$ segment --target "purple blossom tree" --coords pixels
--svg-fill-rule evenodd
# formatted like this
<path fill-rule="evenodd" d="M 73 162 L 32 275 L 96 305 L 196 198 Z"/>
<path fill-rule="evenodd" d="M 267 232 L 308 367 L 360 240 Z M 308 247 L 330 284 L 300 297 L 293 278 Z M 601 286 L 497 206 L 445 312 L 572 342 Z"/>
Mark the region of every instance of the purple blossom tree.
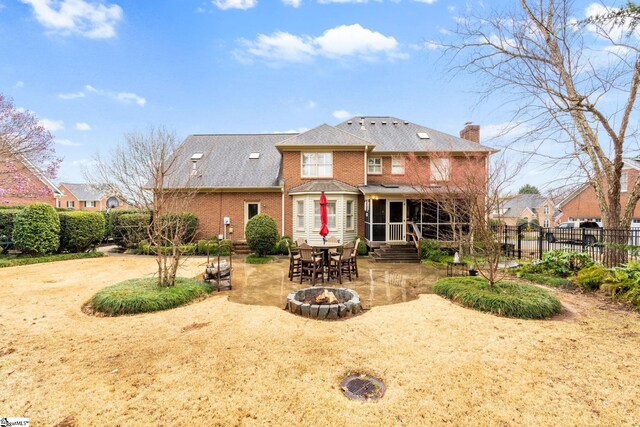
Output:
<path fill-rule="evenodd" d="M 7 204 L 14 198 L 40 199 L 50 196 L 52 190 L 40 180 L 38 176 L 49 179 L 55 179 L 60 163 L 63 160 L 55 155 L 53 136 L 40 123 L 33 113 L 16 108 L 11 99 L 0 93 L 0 204 Z"/>

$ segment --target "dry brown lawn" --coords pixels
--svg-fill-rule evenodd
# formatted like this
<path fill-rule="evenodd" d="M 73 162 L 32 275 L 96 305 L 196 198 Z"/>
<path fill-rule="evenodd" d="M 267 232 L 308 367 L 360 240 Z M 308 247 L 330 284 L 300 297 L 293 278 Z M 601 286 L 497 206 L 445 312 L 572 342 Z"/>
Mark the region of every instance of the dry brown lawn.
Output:
<path fill-rule="evenodd" d="M 570 313 L 550 321 L 526 321 L 501 318 L 465 309 L 434 295 L 423 295 L 415 301 L 375 308 L 358 317 L 339 322 L 320 322 L 296 317 L 276 307 L 244 305 L 228 301 L 224 293 L 171 311 L 117 318 L 101 318 L 84 315 L 80 307 L 98 290 L 117 281 L 153 273 L 154 263 L 147 257 L 109 257 L 0 269 L 0 416 L 28 416 L 33 425 L 56 425 L 64 420 L 65 425 L 146 425 L 434 425 L 638 425 L 640 421 L 639 391 L 640 317 L 634 313 L 612 310 L 611 306 L 591 296 L 558 293 Z M 346 399 L 339 389 L 340 380 L 351 371 L 378 375 L 388 388 L 382 401 L 365 403 Z M 200 259 L 188 262 L 182 275 L 191 276 L 201 272 Z"/>

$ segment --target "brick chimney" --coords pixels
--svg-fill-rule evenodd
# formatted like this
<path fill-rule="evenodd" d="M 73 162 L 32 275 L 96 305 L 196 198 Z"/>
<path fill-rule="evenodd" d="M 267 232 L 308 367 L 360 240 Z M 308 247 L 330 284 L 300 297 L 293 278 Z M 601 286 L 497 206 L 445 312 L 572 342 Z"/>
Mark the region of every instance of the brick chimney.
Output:
<path fill-rule="evenodd" d="M 472 124 L 472 122 L 466 122 L 464 128 L 460 132 L 460 137 L 464 139 L 478 143 L 480 142 L 480 126 Z"/>

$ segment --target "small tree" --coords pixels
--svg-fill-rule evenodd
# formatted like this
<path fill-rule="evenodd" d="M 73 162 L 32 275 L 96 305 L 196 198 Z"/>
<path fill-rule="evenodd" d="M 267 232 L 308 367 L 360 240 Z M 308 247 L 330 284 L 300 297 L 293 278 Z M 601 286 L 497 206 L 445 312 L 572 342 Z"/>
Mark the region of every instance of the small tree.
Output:
<path fill-rule="evenodd" d="M 47 204 L 43 203 L 34 203 L 21 210 L 15 217 L 13 232 L 13 238 L 16 248 L 26 253 L 37 255 L 42 255 L 57 251 L 59 246 L 60 221 L 57 213 L 54 208 Z"/>
<path fill-rule="evenodd" d="M 158 282 L 159 286 L 173 286 L 185 247 L 182 243 L 189 243 L 193 237 L 193 218 L 188 215 L 169 215 L 185 211 L 196 193 L 192 181 L 191 164 L 180 164 L 176 134 L 163 128 L 152 129 L 145 133 L 131 133 L 126 136 L 125 142 L 114 150 L 109 158 L 102 158 L 98 153 L 95 157 L 96 165 L 89 171 L 85 171 L 85 175 L 94 186 L 116 196 L 130 206 L 150 215 L 146 228 L 146 237 L 154 250 L 157 264 Z"/>
<path fill-rule="evenodd" d="M 278 241 L 278 229 L 275 220 L 266 214 L 258 214 L 250 219 L 247 223 L 245 232 L 247 243 L 254 252 L 260 256 L 266 256 L 273 250 L 274 246 Z"/>

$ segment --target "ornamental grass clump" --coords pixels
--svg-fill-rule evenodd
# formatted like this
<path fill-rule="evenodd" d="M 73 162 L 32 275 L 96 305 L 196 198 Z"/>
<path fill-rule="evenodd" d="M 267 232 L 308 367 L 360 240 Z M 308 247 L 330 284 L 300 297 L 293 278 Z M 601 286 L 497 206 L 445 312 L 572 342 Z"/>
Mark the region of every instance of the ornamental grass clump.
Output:
<path fill-rule="evenodd" d="M 532 285 L 520 284 L 507 281 L 500 281 L 491 286 L 487 280 L 477 277 L 453 277 L 438 280 L 433 287 L 435 293 L 470 308 L 502 316 L 526 319 L 540 319 L 547 318 L 559 313 L 562 308 L 560 301 L 547 290 Z"/>
<path fill-rule="evenodd" d="M 175 286 L 159 286 L 156 278 L 145 278 L 143 279 L 131 279 L 105 288 L 93 296 L 89 303 L 89 307 L 96 312 L 112 316 L 150 312 L 171 309 L 188 303 L 212 292 L 213 288 L 208 283 L 192 279 L 182 278 L 176 278 Z"/>

